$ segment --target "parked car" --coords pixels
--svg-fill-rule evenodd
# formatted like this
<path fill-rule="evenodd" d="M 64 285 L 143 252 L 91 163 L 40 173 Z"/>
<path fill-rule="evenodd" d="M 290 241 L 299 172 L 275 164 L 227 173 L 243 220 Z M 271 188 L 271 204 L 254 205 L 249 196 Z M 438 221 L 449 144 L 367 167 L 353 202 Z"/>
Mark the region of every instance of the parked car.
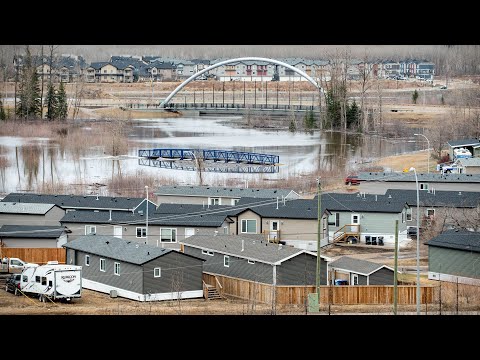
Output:
<path fill-rule="evenodd" d="M 347 285 L 349 285 L 347 280 L 341 279 L 335 279 L 334 284 L 338 286 Z"/>
<path fill-rule="evenodd" d="M 21 295 L 20 290 L 21 278 L 22 274 L 13 274 L 7 278 L 6 283 L 5 289 L 7 292 L 11 292 L 15 294 L 16 295 Z"/>
<path fill-rule="evenodd" d="M 448 88 L 446 87 L 448 86 L 444 85 L 439 88 L 443 90 L 446 89 Z"/>
<path fill-rule="evenodd" d="M 360 184 L 360 180 L 359 180 L 357 175 L 348 175 L 345 179 L 345 185 L 358 185 Z"/>

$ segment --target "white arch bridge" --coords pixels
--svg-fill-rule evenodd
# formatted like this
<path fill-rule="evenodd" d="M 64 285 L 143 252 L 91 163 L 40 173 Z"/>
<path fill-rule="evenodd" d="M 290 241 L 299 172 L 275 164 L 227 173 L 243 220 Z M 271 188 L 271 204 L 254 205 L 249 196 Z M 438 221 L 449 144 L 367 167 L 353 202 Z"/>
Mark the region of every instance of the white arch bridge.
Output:
<path fill-rule="evenodd" d="M 198 77 L 203 75 L 211 70 L 224 65 L 245 61 L 259 61 L 263 62 L 272 63 L 289 69 L 293 71 L 311 83 L 319 92 L 323 92 L 323 89 L 319 86 L 315 80 L 303 71 L 288 64 L 284 62 L 277 60 L 268 58 L 256 57 L 244 57 L 240 58 L 236 58 L 223 61 L 214 64 L 194 74 L 187 79 L 183 82 L 171 93 L 160 103 L 160 107 L 166 108 L 171 99 L 189 83 L 194 80 Z"/>

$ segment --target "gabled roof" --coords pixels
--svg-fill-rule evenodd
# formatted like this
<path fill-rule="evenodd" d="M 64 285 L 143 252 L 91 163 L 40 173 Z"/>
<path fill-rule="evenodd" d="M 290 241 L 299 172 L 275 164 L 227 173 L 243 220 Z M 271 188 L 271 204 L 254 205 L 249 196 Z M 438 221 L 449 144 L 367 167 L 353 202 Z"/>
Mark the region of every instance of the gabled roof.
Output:
<path fill-rule="evenodd" d="M 146 224 L 146 213 L 141 214 L 124 211 L 112 211 L 110 221 L 110 211 L 78 210 L 67 212 L 60 222 L 64 224 L 71 223 L 106 224 L 136 225 L 141 226 Z M 149 225 L 170 226 L 184 226 L 207 227 L 220 227 L 227 219 L 227 214 L 197 214 L 190 215 L 186 213 L 174 214 L 169 214 L 149 213 L 148 219 Z"/>
<path fill-rule="evenodd" d="M 436 191 L 435 192 L 423 191 L 419 191 L 420 206 L 445 206 L 461 208 L 476 208 L 480 203 L 480 192 L 450 191 Z M 413 207 L 417 205 L 416 190 L 388 189 L 384 195 L 387 197 L 391 196 L 393 201 L 395 199 L 407 202 L 408 205 Z"/>
<path fill-rule="evenodd" d="M 460 164 L 465 167 L 476 167 L 480 166 L 480 158 L 478 157 L 474 157 L 472 158 L 461 158 L 457 160 L 456 161 L 457 164 Z"/>
<path fill-rule="evenodd" d="M 61 236 L 64 232 L 68 232 L 65 227 L 59 226 L 39 226 L 31 225 L 33 226 L 25 225 L 4 225 L 0 227 L 0 237 L 9 238 L 33 238 L 44 239 L 48 238 L 55 239 Z"/>
<path fill-rule="evenodd" d="M 93 62 L 90 64 L 90 68 L 91 67 L 97 70 L 98 70 L 105 66 L 106 65 L 111 63 L 107 62 Z"/>
<path fill-rule="evenodd" d="M 145 198 L 116 197 L 108 197 L 91 195 L 87 196 L 77 195 L 56 195 L 44 194 L 22 193 L 10 193 L 1 201 L 4 202 L 31 203 L 44 204 L 54 204 L 63 208 L 74 208 L 78 209 L 82 208 L 99 209 L 134 210 Z"/>
<path fill-rule="evenodd" d="M 459 140 L 451 140 L 446 143 L 451 147 L 466 146 L 480 146 L 480 143 L 478 139 L 461 139 Z"/>
<path fill-rule="evenodd" d="M 292 195 L 298 197 L 297 193 L 290 189 L 269 189 L 247 188 L 230 188 L 224 187 L 202 186 L 163 186 L 154 193 L 157 195 L 171 195 L 194 196 L 228 197 L 235 198 L 245 197 L 266 198 L 273 198 Z"/>
<path fill-rule="evenodd" d="M 200 235 L 193 235 L 180 242 L 185 245 L 200 249 L 213 251 L 219 253 L 270 264 L 279 264 L 293 257 L 306 253 L 316 255 L 298 248 L 270 243 L 262 239 L 262 235 L 253 238 L 245 236 L 229 235 L 206 236 Z M 242 252 L 242 240 L 244 250 Z"/>
<path fill-rule="evenodd" d="M 480 174 L 459 174 L 447 173 L 443 174 L 431 173 L 417 173 L 418 181 L 421 182 L 437 182 L 448 183 L 452 182 L 459 183 L 480 183 Z M 360 172 L 357 178 L 361 181 L 379 181 L 386 182 L 390 181 L 399 182 L 415 182 L 415 176 L 413 172 L 404 173 L 402 172 Z"/>
<path fill-rule="evenodd" d="M 111 236 L 95 235 L 86 235 L 78 237 L 74 240 L 67 242 L 63 247 L 80 251 L 121 261 L 138 265 L 141 265 L 169 253 L 175 250 L 170 249 L 161 248 L 126 240 Z"/>
<path fill-rule="evenodd" d="M 19 202 L 8 202 L 8 194 L 7 197 L 3 199 L 0 203 L 0 213 L 29 214 L 36 214 L 43 215 L 47 213 L 51 209 L 55 206 L 55 204 L 49 203 L 41 203 Z"/>
<path fill-rule="evenodd" d="M 472 232 L 464 230 L 448 230 L 428 241 L 424 244 L 431 246 L 461 250 L 476 252 L 480 252 L 480 232 Z"/>
<path fill-rule="evenodd" d="M 328 264 L 329 268 L 334 268 L 339 270 L 343 270 L 363 275 L 368 276 L 377 271 L 384 268 L 394 271 L 393 269 L 385 265 L 372 262 L 365 260 L 355 258 L 346 256 L 342 256 L 342 257 Z"/>

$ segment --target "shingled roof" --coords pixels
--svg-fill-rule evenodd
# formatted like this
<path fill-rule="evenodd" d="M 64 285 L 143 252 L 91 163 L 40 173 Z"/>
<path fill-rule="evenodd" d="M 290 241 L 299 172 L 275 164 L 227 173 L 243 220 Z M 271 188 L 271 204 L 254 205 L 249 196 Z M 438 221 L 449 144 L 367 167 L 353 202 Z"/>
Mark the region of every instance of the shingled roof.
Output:
<path fill-rule="evenodd" d="M 52 203 L 46 203 L 24 202 L 11 202 L 7 200 L 8 195 L 7 197 L 3 199 L 0 203 L 0 213 L 23 214 L 33 214 L 44 215 L 56 205 Z"/>
<path fill-rule="evenodd" d="M 24 225 L 4 225 L 0 227 L 0 237 L 15 238 L 36 238 L 40 239 L 51 238 L 56 238 L 60 237 L 63 233 L 68 231 L 64 227 L 60 226 L 46 226 Z"/>
<path fill-rule="evenodd" d="M 343 270 L 367 276 L 385 267 L 393 271 L 393 269 L 385 265 L 376 263 L 361 259 L 346 256 L 342 256 L 342 257 L 328 264 L 329 268 L 334 268 L 339 270 Z"/>
<path fill-rule="evenodd" d="M 472 232 L 465 230 L 448 230 L 433 238 L 425 243 L 426 245 L 452 249 L 469 251 L 476 252 L 480 252 L 480 232 Z"/>
<path fill-rule="evenodd" d="M 418 173 L 417 176 L 419 182 L 440 182 L 447 183 L 451 182 L 462 183 L 480 183 L 480 174 L 459 174 L 447 173 L 443 174 L 431 173 Z M 380 181 L 387 182 L 391 181 L 400 182 L 415 182 L 415 175 L 411 172 L 403 173 L 405 172 L 360 172 L 357 178 L 361 181 Z"/>
<path fill-rule="evenodd" d="M 247 188 L 231 188 L 223 187 L 201 186 L 163 186 L 154 193 L 157 195 L 164 195 L 201 196 L 224 197 L 238 198 L 243 197 L 267 198 L 286 197 L 287 195 L 298 197 L 297 193 L 290 189 L 269 189 Z"/>
<path fill-rule="evenodd" d="M 450 191 L 437 191 L 433 192 L 425 191 L 419 191 L 420 206 L 447 206 L 461 208 L 476 208 L 480 203 L 480 192 Z M 406 201 L 409 206 L 416 206 L 417 204 L 416 190 L 387 189 L 385 196 L 389 197 L 391 196 L 392 200 L 398 199 L 396 200 Z"/>

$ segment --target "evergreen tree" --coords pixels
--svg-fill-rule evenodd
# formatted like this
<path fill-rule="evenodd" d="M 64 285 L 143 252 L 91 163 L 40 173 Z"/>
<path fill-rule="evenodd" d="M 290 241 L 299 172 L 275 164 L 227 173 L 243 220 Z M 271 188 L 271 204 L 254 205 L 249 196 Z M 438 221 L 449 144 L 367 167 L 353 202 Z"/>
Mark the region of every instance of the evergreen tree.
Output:
<path fill-rule="evenodd" d="M 315 128 L 316 126 L 316 121 L 314 115 L 313 110 L 308 110 L 305 116 L 304 123 L 305 129 L 309 130 Z"/>
<path fill-rule="evenodd" d="M 36 117 L 40 115 L 40 111 L 41 103 L 39 81 L 36 71 L 36 67 L 32 63 L 32 58 L 28 47 L 27 45 L 21 76 L 19 87 L 19 93 L 18 95 L 19 99 L 16 111 L 17 115 L 26 119 Z"/>
<path fill-rule="evenodd" d="M 418 97 L 419 95 L 417 90 L 415 88 L 415 90 L 412 96 L 412 100 L 415 105 L 417 102 Z"/>
<path fill-rule="evenodd" d="M 58 110 L 58 101 L 53 84 L 49 83 L 48 85 L 47 92 L 45 99 L 46 105 L 47 107 L 46 118 L 50 120 L 55 120 L 55 119 L 58 115 L 57 116 Z"/>
<path fill-rule="evenodd" d="M 354 101 L 349 107 L 347 104 L 347 110 L 346 114 L 347 126 L 349 129 L 357 127 L 361 126 L 359 122 L 360 118 L 360 110 L 354 99 Z"/>
<path fill-rule="evenodd" d="M 295 132 L 296 130 L 296 125 L 294 120 L 292 119 L 289 125 L 289 131 L 291 132 Z"/>
<path fill-rule="evenodd" d="M 333 128 L 340 126 L 341 120 L 341 108 L 339 99 L 334 94 L 332 88 L 327 91 L 326 97 L 327 125 Z"/>
<path fill-rule="evenodd" d="M 0 120 L 6 120 L 6 115 L 3 105 L 3 103 L 0 99 Z"/>
<path fill-rule="evenodd" d="M 58 92 L 56 95 L 57 102 L 56 117 L 61 120 L 65 120 L 66 119 L 68 115 L 68 111 L 67 96 L 64 86 L 62 82 L 60 82 L 60 84 Z"/>

